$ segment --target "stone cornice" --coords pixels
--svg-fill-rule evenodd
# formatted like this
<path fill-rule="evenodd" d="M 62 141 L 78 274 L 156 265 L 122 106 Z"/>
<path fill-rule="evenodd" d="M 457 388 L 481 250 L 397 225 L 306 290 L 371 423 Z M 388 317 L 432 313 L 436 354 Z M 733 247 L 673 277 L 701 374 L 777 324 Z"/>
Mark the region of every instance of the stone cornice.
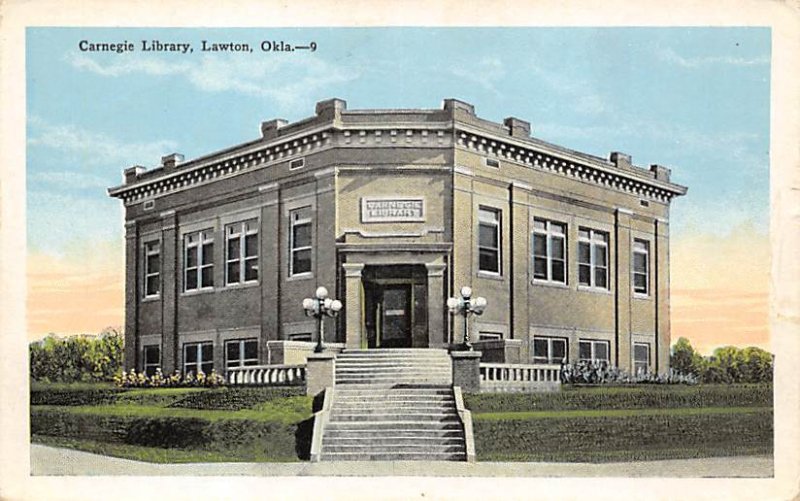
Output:
<path fill-rule="evenodd" d="M 334 147 L 351 148 L 391 148 L 406 147 L 457 148 L 519 164 L 528 168 L 565 176 L 635 195 L 667 203 L 675 196 L 686 194 L 686 187 L 653 177 L 649 171 L 640 168 L 622 169 L 600 158 L 574 151 L 531 138 L 504 136 L 474 124 L 452 121 L 402 123 L 346 124 L 330 121 L 268 141 L 253 141 L 187 162 L 166 170 L 146 172 L 132 183 L 109 189 L 108 194 L 121 199 L 128 205 L 234 176 L 257 169 L 265 168 L 314 152 Z M 414 110 L 406 110 L 410 116 Z"/>
<path fill-rule="evenodd" d="M 527 167 L 561 174 L 640 196 L 647 197 L 667 203 L 673 196 L 686 194 L 686 187 L 657 180 L 646 176 L 648 172 L 623 171 L 599 159 L 573 153 L 568 150 L 560 151 L 545 146 L 508 137 L 502 139 L 473 127 L 457 124 L 455 132 L 457 137 L 456 145 L 464 149 L 518 163 Z"/>
<path fill-rule="evenodd" d="M 145 179 L 130 185 L 124 185 L 109 189 L 109 195 L 123 199 L 126 204 L 138 202 L 140 200 L 168 193 L 181 188 L 208 183 L 223 178 L 231 177 L 256 167 L 266 166 L 286 161 L 309 152 L 318 150 L 331 144 L 333 136 L 330 126 L 325 126 L 293 136 L 281 138 L 277 141 L 234 151 L 226 150 L 227 155 L 202 157 L 183 164 L 174 172 L 149 179 Z"/>

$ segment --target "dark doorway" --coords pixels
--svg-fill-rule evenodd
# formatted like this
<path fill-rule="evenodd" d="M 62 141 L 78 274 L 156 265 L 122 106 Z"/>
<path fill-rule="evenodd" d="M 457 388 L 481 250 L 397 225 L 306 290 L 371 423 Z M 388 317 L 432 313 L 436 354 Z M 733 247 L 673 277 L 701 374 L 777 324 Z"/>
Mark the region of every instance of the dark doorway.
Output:
<path fill-rule="evenodd" d="M 371 284 L 370 290 L 367 294 L 367 300 L 368 348 L 388 348 L 411 347 L 412 343 L 412 333 L 411 284 Z"/>
<path fill-rule="evenodd" d="M 427 342 L 425 307 L 426 301 L 426 276 L 414 266 L 384 266 L 382 267 L 368 267 L 364 274 L 364 317 L 368 348 L 403 348 L 425 346 Z"/>

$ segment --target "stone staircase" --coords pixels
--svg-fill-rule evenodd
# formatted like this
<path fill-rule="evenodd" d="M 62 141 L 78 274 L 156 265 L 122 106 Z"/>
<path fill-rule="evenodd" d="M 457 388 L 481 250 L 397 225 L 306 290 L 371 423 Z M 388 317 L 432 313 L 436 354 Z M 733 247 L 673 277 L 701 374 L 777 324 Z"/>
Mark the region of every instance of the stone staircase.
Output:
<path fill-rule="evenodd" d="M 338 355 L 336 361 L 335 380 L 328 418 L 323 431 L 320 459 L 324 461 L 361 460 L 412 460 L 467 461 L 467 443 L 464 426 L 456 404 L 460 402 L 460 393 L 453 390 L 450 358 L 445 350 L 427 349 L 373 349 L 369 350 L 347 350 Z"/>

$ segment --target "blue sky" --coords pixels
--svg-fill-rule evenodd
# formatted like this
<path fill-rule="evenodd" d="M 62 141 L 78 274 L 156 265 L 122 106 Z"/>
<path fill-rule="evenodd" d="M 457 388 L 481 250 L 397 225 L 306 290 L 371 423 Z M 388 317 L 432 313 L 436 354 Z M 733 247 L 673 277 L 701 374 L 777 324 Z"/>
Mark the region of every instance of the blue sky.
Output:
<path fill-rule="evenodd" d="M 498 121 L 511 115 L 531 121 L 535 137 L 604 157 L 612 150 L 628 152 L 639 166 L 657 162 L 673 168 L 673 181 L 689 186 L 689 194 L 673 203 L 672 235 L 696 233 L 724 235 L 745 224 L 766 235 L 768 207 L 770 31 L 764 28 L 494 28 L 235 29 L 91 29 L 35 28 L 27 32 L 27 176 L 29 252 L 63 255 L 96 242 L 122 241 L 121 203 L 106 196 L 105 188 L 120 184 L 122 168 L 135 164 L 157 166 L 161 155 L 178 151 L 190 158 L 258 137 L 260 121 L 278 117 L 295 120 L 312 115 L 316 101 L 336 96 L 347 100 L 350 108 L 438 108 L 443 98 L 454 97 L 473 103 L 479 116 Z M 192 42 L 195 53 L 183 55 L 152 55 L 139 51 L 140 40 Z M 252 54 L 201 54 L 199 47 L 202 40 L 248 42 L 256 48 Z M 137 52 L 118 54 L 79 52 L 77 44 L 83 39 L 99 42 L 135 42 Z M 316 41 L 315 53 L 263 53 L 257 48 L 261 40 L 280 40 L 300 44 Z"/>

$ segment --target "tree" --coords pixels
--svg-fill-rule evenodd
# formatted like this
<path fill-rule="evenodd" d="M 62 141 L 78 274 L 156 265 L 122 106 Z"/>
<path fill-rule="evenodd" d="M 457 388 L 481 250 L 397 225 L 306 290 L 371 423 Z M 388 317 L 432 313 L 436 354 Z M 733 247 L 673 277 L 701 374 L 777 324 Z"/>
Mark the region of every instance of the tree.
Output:
<path fill-rule="evenodd" d="M 42 340 L 29 344 L 30 370 L 30 377 L 35 380 L 58 382 L 97 381 L 110 381 L 122 365 L 123 340 L 117 329 L 105 329 L 100 336 L 76 336 L 65 338 L 59 338 L 51 334 Z"/>
<path fill-rule="evenodd" d="M 677 371 L 684 374 L 692 374 L 698 376 L 701 374 L 704 368 L 704 361 L 702 356 L 695 352 L 688 339 L 684 337 L 680 337 L 672 348 L 672 352 L 670 358 L 670 366 Z"/>

